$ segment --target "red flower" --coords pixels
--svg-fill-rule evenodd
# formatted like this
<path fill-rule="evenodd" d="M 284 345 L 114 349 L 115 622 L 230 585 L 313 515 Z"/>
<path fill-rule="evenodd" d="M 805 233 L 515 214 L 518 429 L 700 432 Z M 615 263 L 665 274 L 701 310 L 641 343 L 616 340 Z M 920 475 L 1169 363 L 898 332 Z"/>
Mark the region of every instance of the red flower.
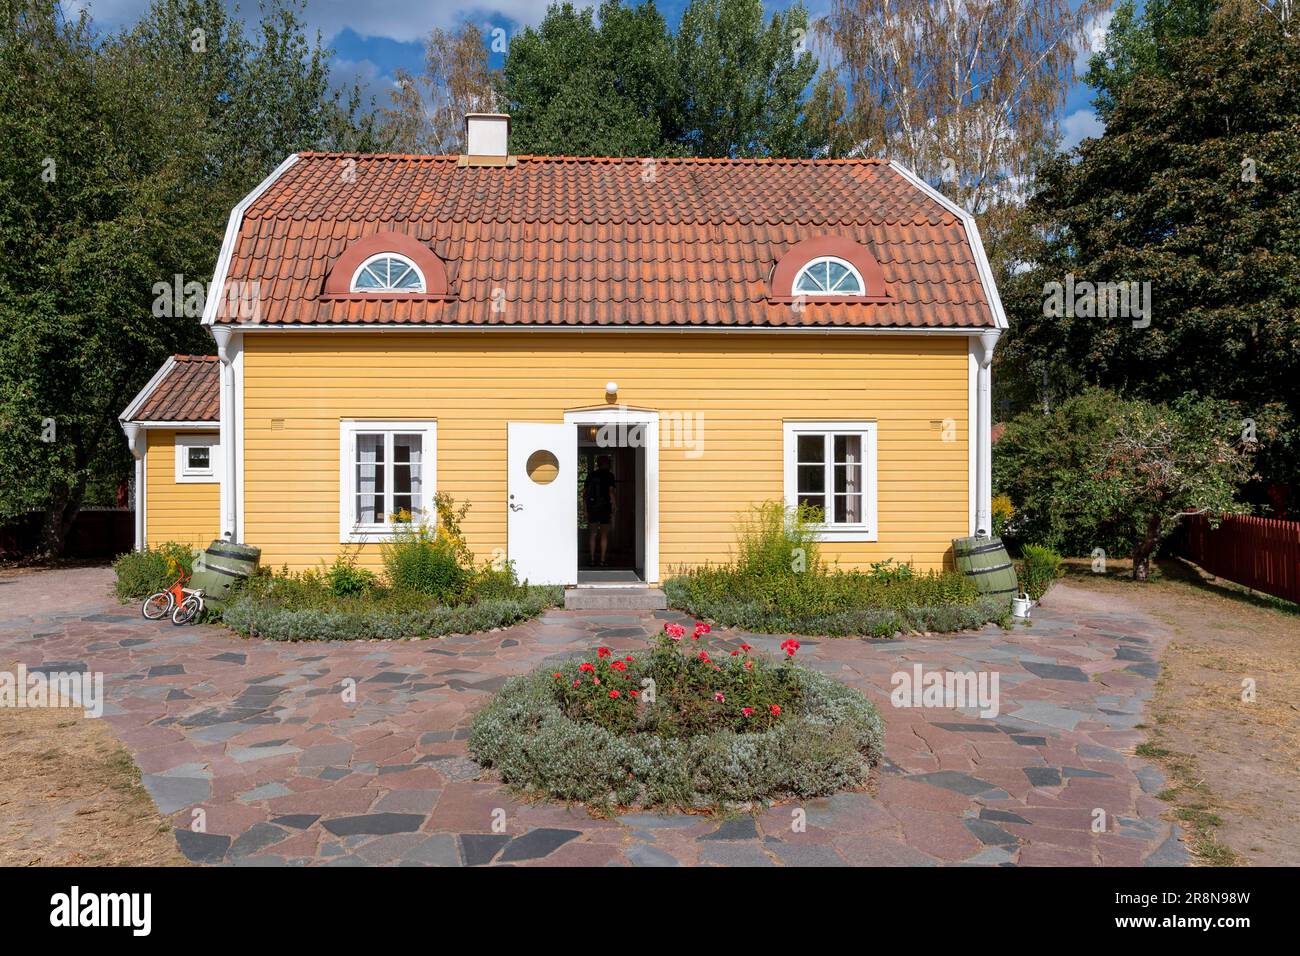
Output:
<path fill-rule="evenodd" d="M 752 670 L 754 666 L 753 660 L 747 660 L 743 666 L 748 670 Z"/>
<path fill-rule="evenodd" d="M 782 708 L 778 704 L 769 705 L 769 710 L 770 714 L 774 717 L 779 717 L 782 712 Z"/>
<path fill-rule="evenodd" d="M 607 647 L 600 647 L 597 651 L 598 658 L 602 659 L 611 656 L 611 650 Z"/>
<path fill-rule="evenodd" d="M 629 693 L 631 697 L 635 698 L 639 696 L 639 692 L 636 690 L 630 690 Z"/>
<path fill-rule="evenodd" d="M 799 641 L 792 639 L 788 639 L 780 644 L 780 648 L 786 652 L 789 657 L 793 657 L 794 655 L 800 647 Z"/>
<path fill-rule="evenodd" d="M 552 677 L 556 679 L 561 679 L 563 675 L 559 672 L 555 672 Z"/>
<path fill-rule="evenodd" d="M 745 707 L 741 709 L 743 714 L 746 718 L 753 716 L 753 708 L 749 707 Z"/>
<path fill-rule="evenodd" d="M 733 650 L 730 656 L 739 656 L 740 652 L 739 650 Z"/>
<path fill-rule="evenodd" d="M 579 679 L 575 679 L 572 684 L 572 687 L 576 688 L 580 685 L 581 681 Z"/>
<path fill-rule="evenodd" d="M 632 662 L 634 661 L 634 657 L 629 655 L 623 659 L 627 662 Z"/>
<path fill-rule="evenodd" d="M 745 643 L 740 644 L 740 649 L 745 652 L 748 652 L 752 649 L 751 646 Z"/>
<path fill-rule="evenodd" d="M 593 664 L 589 662 L 583 662 L 580 666 L 580 671 L 587 672 L 593 672 L 595 669 Z"/>
<path fill-rule="evenodd" d="M 626 671 L 627 669 L 627 664 L 622 661 L 613 661 L 610 665 L 611 670 Z"/>
<path fill-rule="evenodd" d="M 714 696 L 715 701 L 719 703 L 725 703 L 725 698 L 724 694 L 720 692 L 716 692 Z"/>
<path fill-rule="evenodd" d="M 618 699 L 621 693 L 617 690 L 611 690 L 609 693 L 609 697 L 612 699 Z"/>
<path fill-rule="evenodd" d="M 701 651 L 698 656 L 698 659 L 705 662 L 711 662 L 707 651 Z"/>
<path fill-rule="evenodd" d="M 697 637 L 701 634 L 710 633 L 711 631 L 711 625 L 704 622 L 697 622 L 694 628 L 694 632 Z"/>
<path fill-rule="evenodd" d="M 665 634 L 675 641 L 681 639 L 685 632 L 683 625 L 672 623 L 667 623 L 664 628 Z"/>

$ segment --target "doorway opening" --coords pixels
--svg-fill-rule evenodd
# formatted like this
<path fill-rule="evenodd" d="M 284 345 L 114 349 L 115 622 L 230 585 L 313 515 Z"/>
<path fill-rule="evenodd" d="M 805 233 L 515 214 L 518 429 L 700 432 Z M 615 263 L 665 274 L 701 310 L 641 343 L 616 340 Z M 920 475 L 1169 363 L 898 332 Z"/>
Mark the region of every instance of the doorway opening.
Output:
<path fill-rule="evenodd" d="M 646 469 L 645 426 L 638 423 L 622 427 L 579 422 L 577 484 L 578 504 L 578 583 L 590 585 L 632 585 L 645 583 L 645 550 Z"/>

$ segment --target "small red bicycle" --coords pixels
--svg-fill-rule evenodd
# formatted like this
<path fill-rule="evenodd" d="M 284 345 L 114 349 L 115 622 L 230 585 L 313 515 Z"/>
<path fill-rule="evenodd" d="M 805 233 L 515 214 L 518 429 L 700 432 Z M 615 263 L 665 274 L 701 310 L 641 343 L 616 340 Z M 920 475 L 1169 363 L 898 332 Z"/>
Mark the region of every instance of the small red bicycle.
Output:
<path fill-rule="evenodd" d="M 170 614 L 173 624 L 178 626 L 193 622 L 201 613 L 204 606 L 202 589 L 191 589 L 184 586 L 190 579 L 190 575 L 182 572 L 176 581 L 166 589 L 152 594 L 143 602 L 142 615 L 149 620 L 159 620 Z"/>

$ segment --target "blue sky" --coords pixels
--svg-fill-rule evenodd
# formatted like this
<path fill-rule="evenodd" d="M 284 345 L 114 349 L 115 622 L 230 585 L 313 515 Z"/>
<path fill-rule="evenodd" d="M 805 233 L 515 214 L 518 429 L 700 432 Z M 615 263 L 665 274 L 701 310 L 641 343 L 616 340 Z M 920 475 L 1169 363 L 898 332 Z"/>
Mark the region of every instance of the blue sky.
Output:
<path fill-rule="evenodd" d="M 496 26 L 509 32 L 540 21 L 549 0 L 362 0 L 307 0 L 306 15 L 310 27 L 319 31 L 327 44 L 336 50 L 335 77 L 339 82 L 356 80 L 381 103 L 387 102 L 386 90 L 393 82 L 393 70 L 403 67 L 418 73 L 423 65 L 423 38 L 433 27 L 451 27 L 467 18 L 479 24 L 487 34 Z M 1086 135 L 1099 135 L 1101 126 L 1090 106 L 1092 92 L 1078 81 L 1069 91 L 1061 120 L 1064 144 L 1071 147 Z M 88 8 L 100 30 L 110 30 L 133 23 L 148 5 L 148 0 L 63 0 L 65 10 Z M 657 5 L 670 25 L 675 27 L 687 0 L 658 0 Z M 829 0 L 804 0 L 813 17 L 827 11 Z M 795 0 L 763 0 L 768 12 L 792 6 Z M 246 0 L 238 6 L 245 12 L 257 10 L 256 0 Z M 599 0 L 573 0 L 578 5 L 597 4 Z M 1079 52 L 1081 69 L 1087 51 Z"/>

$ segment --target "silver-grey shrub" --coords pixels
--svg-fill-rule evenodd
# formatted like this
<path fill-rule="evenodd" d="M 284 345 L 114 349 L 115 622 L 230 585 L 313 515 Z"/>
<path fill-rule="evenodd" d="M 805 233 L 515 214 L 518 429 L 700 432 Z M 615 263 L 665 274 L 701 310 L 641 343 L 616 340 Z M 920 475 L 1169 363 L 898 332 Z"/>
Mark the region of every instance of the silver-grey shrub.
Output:
<path fill-rule="evenodd" d="M 727 730 L 685 738 L 663 738 L 647 732 L 618 736 L 596 724 L 571 720 L 561 710 L 553 693 L 553 666 L 510 680 L 474 720 L 467 746 L 481 765 L 494 769 L 504 782 L 528 794 L 601 805 L 707 808 L 759 800 L 817 797 L 862 784 L 882 753 L 884 731 L 879 712 L 861 693 L 815 671 L 801 670 L 805 702 L 800 711 L 764 733 L 737 733 Z"/>

